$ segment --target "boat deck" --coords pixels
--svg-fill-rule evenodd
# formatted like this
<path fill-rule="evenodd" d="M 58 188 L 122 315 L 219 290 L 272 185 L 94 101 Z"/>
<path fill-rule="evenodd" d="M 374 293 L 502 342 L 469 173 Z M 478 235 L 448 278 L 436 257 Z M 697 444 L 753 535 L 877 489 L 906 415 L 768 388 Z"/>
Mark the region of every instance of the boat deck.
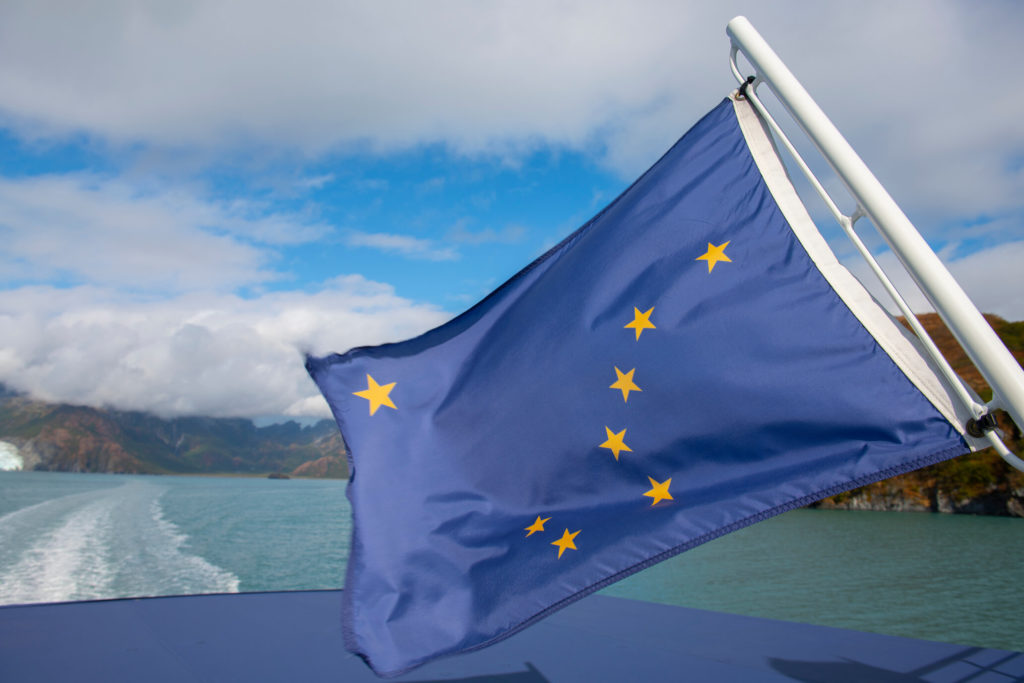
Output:
<path fill-rule="evenodd" d="M 726 614 L 596 595 L 578 602 L 499 644 L 470 654 L 444 658 L 392 680 L 539 683 L 543 681 L 852 681 L 904 682 L 917 681 L 1024 681 L 1024 654 Z M 305 681 L 380 681 L 358 658 L 344 651 L 340 627 L 341 591 L 301 591 L 137 599 L 0 607 L 0 681 Z"/>

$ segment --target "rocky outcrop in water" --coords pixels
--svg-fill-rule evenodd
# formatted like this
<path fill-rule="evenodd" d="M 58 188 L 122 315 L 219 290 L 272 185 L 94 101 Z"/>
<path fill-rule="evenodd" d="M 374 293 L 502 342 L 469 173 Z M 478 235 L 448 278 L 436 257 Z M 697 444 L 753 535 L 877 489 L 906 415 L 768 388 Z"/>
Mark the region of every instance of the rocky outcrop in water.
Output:
<path fill-rule="evenodd" d="M 994 452 L 989 451 L 966 456 L 828 498 L 813 506 L 828 509 L 895 511 L 910 511 L 1024 517 L 1024 475 L 1005 464 Z"/>

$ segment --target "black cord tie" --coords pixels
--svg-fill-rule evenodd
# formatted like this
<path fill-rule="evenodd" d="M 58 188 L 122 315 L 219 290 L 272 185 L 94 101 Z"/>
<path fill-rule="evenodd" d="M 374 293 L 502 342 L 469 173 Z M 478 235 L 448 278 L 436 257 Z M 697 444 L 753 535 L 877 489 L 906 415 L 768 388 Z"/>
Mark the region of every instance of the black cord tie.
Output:
<path fill-rule="evenodd" d="M 966 424 L 966 430 L 969 435 L 975 438 L 983 438 L 987 432 L 991 431 L 997 428 L 997 422 L 993 413 L 989 412 L 977 419 L 969 419 Z"/>
<path fill-rule="evenodd" d="M 740 85 L 738 93 L 738 99 L 746 99 L 746 91 L 747 87 L 755 81 L 756 76 L 750 76 Z"/>

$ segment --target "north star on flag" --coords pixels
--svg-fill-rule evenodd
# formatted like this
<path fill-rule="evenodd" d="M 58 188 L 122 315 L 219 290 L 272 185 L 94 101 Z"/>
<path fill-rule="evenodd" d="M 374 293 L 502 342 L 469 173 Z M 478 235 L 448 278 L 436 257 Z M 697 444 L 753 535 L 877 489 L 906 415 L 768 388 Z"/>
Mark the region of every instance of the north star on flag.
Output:
<path fill-rule="evenodd" d="M 343 626 L 347 645 L 381 675 L 396 675 L 436 657 L 486 646 L 633 572 L 731 531 L 828 496 L 958 455 L 971 448 L 961 428 L 967 419 L 907 334 L 837 262 L 807 216 L 754 110 L 735 95 L 710 112 L 646 173 L 602 212 L 467 312 L 415 339 L 307 360 L 307 368 L 327 399 L 349 448 L 353 533 L 344 594 Z"/>

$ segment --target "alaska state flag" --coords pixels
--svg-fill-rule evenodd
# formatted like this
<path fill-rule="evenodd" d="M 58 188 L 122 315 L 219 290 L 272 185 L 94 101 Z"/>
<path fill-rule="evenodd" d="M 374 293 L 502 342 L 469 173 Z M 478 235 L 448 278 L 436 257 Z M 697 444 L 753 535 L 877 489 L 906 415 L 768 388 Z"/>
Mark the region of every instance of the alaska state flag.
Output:
<path fill-rule="evenodd" d="M 414 339 L 307 360 L 307 368 L 328 401 L 350 451 L 351 479 L 347 488 L 355 523 L 344 593 L 343 624 L 347 645 L 381 675 L 398 674 L 433 658 L 486 646 L 633 572 L 744 526 L 839 492 L 961 454 L 971 448 L 961 429 L 966 419 L 910 339 L 835 259 L 813 227 L 750 103 L 733 96 L 711 111 L 620 197 L 573 234 L 459 317 Z"/>

